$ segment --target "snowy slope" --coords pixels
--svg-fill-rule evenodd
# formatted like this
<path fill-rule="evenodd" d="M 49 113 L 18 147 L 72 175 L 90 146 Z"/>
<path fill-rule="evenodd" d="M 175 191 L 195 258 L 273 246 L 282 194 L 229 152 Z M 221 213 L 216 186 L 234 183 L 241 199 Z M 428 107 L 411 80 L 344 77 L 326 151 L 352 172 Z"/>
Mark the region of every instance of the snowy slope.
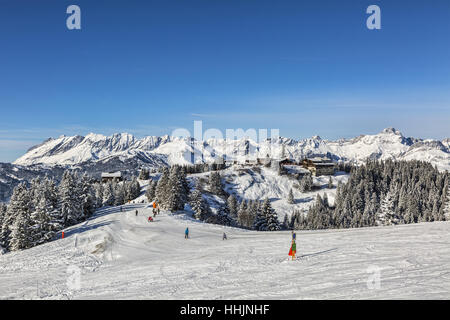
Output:
<path fill-rule="evenodd" d="M 428 161 L 442 169 L 450 169 L 450 143 L 448 138 L 442 141 L 432 140 L 424 140 L 404 137 L 400 132 L 392 128 L 388 128 L 375 135 L 364 135 L 351 139 L 342 139 L 335 141 L 324 140 L 317 136 L 311 138 L 298 141 L 286 138 L 280 138 L 275 141 L 268 140 L 257 142 L 250 139 L 244 139 L 229 141 L 217 139 L 210 139 L 202 143 L 197 141 L 192 144 L 189 139 L 165 136 L 161 137 L 147 137 L 139 139 L 127 133 L 115 134 L 109 137 L 96 134 L 90 134 L 85 137 L 79 136 L 70 137 L 62 136 L 56 139 L 49 139 L 42 144 L 31 149 L 24 155 L 15 161 L 14 164 L 21 165 L 43 164 L 48 165 L 76 165 L 87 162 L 97 162 L 115 158 L 126 159 L 132 159 L 138 157 L 145 163 L 147 161 L 153 165 L 167 162 L 171 164 L 185 164 L 191 162 L 191 153 L 195 154 L 195 159 L 197 163 L 203 160 L 208 162 L 225 153 L 227 159 L 241 159 L 248 153 L 254 158 L 269 155 L 274 158 L 280 157 L 283 149 L 286 155 L 298 159 L 304 157 L 316 155 L 327 155 L 337 160 L 352 161 L 359 164 L 366 159 L 412 159 Z"/>
<path fill-rule="evenodd" d="M 274 171 L 268 168 L 262 167 L 247 167 L 233 166 L 220 172 L 225 189 L 229 194 L 233 194 L 240 202 L 242 199 L 249 200 L 264 200 L 266 197 L 270 199 L 272 207 L 276 210 L 280 221 L 283 221 L 285 215 L 290 216 L 294 210 L 307 211 L 314 202 L 318 194 L 322 196 L 326 193 L 330 204 L 333 204 L 336 192 L 336 187 L 339 182 L 346 183 L 348 179 L 349 175 L 342 172 L 338 172 L 332 177 L 333 187 L 332 189 L 327 188 L 329 176 L 312 177 L 314 184 L 318 189 L 314 191 L 306 192 L 300 192 L 295 185 L 298 185 L 298 180 L 291 178 L 287 175 L 280 176 Z M 209 172 L 205 173 L 189 175 L 188 179 L 192 182 L 192 188 L 200 178 L 206 183 L 208 180 Z M 295 204 L 288 204 L 287 199 L 292 188 Z"/>
<path fill-rule="evenodd" d="M 0 299 L 315 299 L 450 299 L 450 274 L 448 267 L 450 260 L 450 223 L 444 222 L 360 229 L 297 232 L 299 259 L 290 262 L 287 255 L 290 243 L 290 232 L 256 232 L 205 224 L 192 220 L 183 214 L 175 216 L 163 212 L 152 224 L 145 219 L 151 212 L 140 205 L 129 205 L 122 214 L 117 208 L 101 209 L 91 220 L 66 230 L 66 238 L 26 250 L 0 256 Z M 366 285 L 374 271 L 380 271 L 380 287 Z M 192 239 L 184 240 L 184 230 L 188 226 Z M 227 231 L 228 241 L 222 241 L 222 231 Z M 77 270 L 81 276 L 77 287 Z M 136 207 L 140 216 L 135 216 Z"/>

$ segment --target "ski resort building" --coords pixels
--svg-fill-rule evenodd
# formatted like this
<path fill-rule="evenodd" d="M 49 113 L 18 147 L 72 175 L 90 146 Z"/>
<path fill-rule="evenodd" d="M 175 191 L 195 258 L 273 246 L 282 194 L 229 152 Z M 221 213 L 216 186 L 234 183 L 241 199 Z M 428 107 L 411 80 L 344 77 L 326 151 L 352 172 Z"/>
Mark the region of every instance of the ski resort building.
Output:
<path fill-rule="evenodd" d="M 103 173 L 101 174 L 101 178 L 102 182 L 114 181 L 118 182 L 123 180 L 122 174 L 119 170 L 118 172 L 113 172 Z"/>
<path fill-rule="evenodd" d="M 336 164 L 330 159 L 328 158 L 316 157 L 314 158 L 308 159 L 304 159 L 300 162 L 301 166 L 309 170 L 313 176 L 328 175 L 334 175 L 336 168 Z"/>

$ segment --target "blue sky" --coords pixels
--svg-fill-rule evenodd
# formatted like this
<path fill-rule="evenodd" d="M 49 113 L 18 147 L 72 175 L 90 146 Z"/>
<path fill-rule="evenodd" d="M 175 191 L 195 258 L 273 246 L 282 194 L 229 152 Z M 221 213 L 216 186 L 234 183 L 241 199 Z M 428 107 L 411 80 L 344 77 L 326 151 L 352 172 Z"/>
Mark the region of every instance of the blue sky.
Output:
<path fill-rule="evenodd" d="M 282 136 L 305 138 L 316 134 L 329 139 L 375 133 L 386 127 L 394 126 L 408 136 L 439 139 L 450 136 L 450 4 L 449 0 L 419 1 L 332 0 L 326 1 L 205 0 L 115 1 L 54 0 L 46 1 L 0 0 L 0 162 L 14 161 L 30 147 L 51 136 L 96 133 L 130 132 L 138 136 L 170 134 L 174 128 L 182 127 L 192 130 L 194 120 L 203 120 L 203 128 L 278 128 Z M 66 8 L 72 4 L 80 5 L 82 18 L 82 30 L 67 30 L 66 25 Z M 366 29 L 366 9 L 371 3 L 381 6 L 382 30 Z"/>

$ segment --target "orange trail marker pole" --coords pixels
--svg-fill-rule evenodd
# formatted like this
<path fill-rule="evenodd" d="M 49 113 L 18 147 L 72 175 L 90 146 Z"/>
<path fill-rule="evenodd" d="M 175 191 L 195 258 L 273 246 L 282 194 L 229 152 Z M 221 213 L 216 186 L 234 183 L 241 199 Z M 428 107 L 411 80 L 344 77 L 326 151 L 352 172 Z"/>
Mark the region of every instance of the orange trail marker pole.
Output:
<path fill-rule="evenodd" d="M 64 231 L 62 231 L 62 239 L 64 239 Z"/>

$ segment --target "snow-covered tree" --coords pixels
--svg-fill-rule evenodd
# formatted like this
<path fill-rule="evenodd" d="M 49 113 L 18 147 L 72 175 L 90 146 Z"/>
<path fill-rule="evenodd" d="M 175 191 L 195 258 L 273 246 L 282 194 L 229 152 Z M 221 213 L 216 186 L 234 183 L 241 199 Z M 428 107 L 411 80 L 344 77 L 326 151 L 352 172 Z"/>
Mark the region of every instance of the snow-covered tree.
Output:
<path fill-rule="evenodd" d="M 85 173 L 81 178 L 79 185 L 79 191 L 82 210 L 82 215 L 83 213 L 82 219 L 86 219 L 90 217 L 94 213 L 96 205 L 95 194 L 93 187 L 93 183 L 90 177 Z"/>
<path fill-rule="evenodd" d="M 31 202 L 28 190 L 26 184 L 22 182 L 17 186 L 15 187 L 5 214 L 4 214 L 2 227 L 0 237 L 1 242 L 2 240 L 1 246 L 6 249 L 10 249 L 10 243 L 11 237 L 12 227 L 16 219 L 19 215 L 23 213 L 26 218 L 29 216 L 31 209 Z"/>
<path fill-rule="evenodd" d="M 281 229 L 285 230 L 289 229 L 289 221 L 288 216 L 286 213 L 283 219 L 283 223 L 281 225 Z"/>
<path fill-rule="evenodd" d="M 80 195 L 79 190 L 76 179 L 77 177 L 69 171 L 65 171 L 62 179 L 58 189 L 59 191 L 59 208 L 61 217 L 63 222 L 63 226 L 66 227 L 77 223 L 82 220 L 83 213 L 82 208 L 82 204 L 80 200 Z"/>
<path fill-rule="evenodd" d="M 277 214 L 273 208 L 272 207 L 269 199 L 267 198 L 266 198 L 263 203 L 261 211 L 262 211 L 262 215 L 265 216 L 266 220 L 266 226 L 265 230 L 270 231 L 276 231 L 281 229 L 281 226 L 279 222 Z"/>
<path fill-rule="evenodd" d="M 98 208 L 102 207 L 103 205 L 103 184 L 101 183 L 95 183 L 93 187 L 94 188 L 95 200 L 95 207 Z"/>
<path fill-rule="evenodd" d="M 447 198 L 444 200 L 446 200 L 444 204 L 443 205 L 443 214 L 445 218 L 446 221 L 450 220 L 450 186 L 447 186 L 445 192 L 444 190 L 444 194 L 447 194 Z"/>
<path fill-rule="evenodd" d="M 3 241 L 4 243 L 2 236 L 2 227 L 4 222 L 6 218 L 7 211 L 7 207 L 5 204 L 1 203 L 0 204 L 0 253 L 1 253 L 7 248 L 3 248 Z"/>
<path fill-rule="evenodd" d="M 331 189 L 333 188 L 333 181 L 331 175 L 329 178 L 328 184 L 328 188 Z"/>
<path fill-rule="evenodd" d="M 165 167 L 159 180 L 156 189 L 156 199 L 159 204 L 161 208 L 166 209 L 167 207 L 167 201 L 169 193 L 169 178 L 170 174 L 169 169 Z"/>
<path fill-rule="evenodd" d="M 312 190 L 313 184 L 313 180 L 311 176 L 312 175 L 306 175 L 301 179 L 299 184 L 299 188 L 301 192 L 308 192 Z"/>
<path fill-rule="evenodd" d="M 289 192 L 287 200 L 288 204 L 294 204 L 295 202 L 294 198 L 293 191 L 294 190 L 290 189 L 290 192 Z"/>
<path fill-rule="evenodd" d="M 238 209 L 237 205 L 238 203 L 236 198 L 234 195 L 230 195 L 227 200 L 227 204 L 230 215 L 235 218 L 238 216 Z"/>
<path fill-rule="evenodd" d="M 254 222 L 256 214 L 258 207 L 256 202 L 250 201 L 246 202 L 245 200 L 242 200 L 238 210 L 238 215 L 237 220 L 240 225 L 244 227 L 251 228 L 253 227 Z"/>
<path fill-rule="evenodd" d="M 255 216 L 253 224 L 253 229 L 260 231 L 264 231 L 267 230 L 267 217 L 263 214 L 262 210 L 262 206 L 258 204 L 256 204 L 255 209 Z"/>
<path fill-rule="evenodd" d="M 131 201 L 135 199 L 140 196 L 140 185 L 136 177 L 133 177 L 132 180 L 126 183 L 125 184 L 125 194 L 126 192 L 125 199 L 127 201 Z"/>
<path fill-rule="evenodd" d="M 46 242 L 52 240 L 55 234 L 54 225 L 52 220 L 54 213 L 56 209 L 53 204 L 51 199 L 44 195 L 43 195 L 40 200 L 35 209 L 32 215 L 33 229 L 32 235 L 33 245 L 41 244 Z"/>
<path fill-rule="evenodd" d="M 224 189 L 223 182 L 222 184 L 220 173 L 216 171 L 212 171 L 209 177 L 209 188 L 210 192 L 217 195 L 222 196 L 225 194 Z"/>
<path fill-rule="evenodd" d="M 14 222 L 11 228 L 10 250 L 14 251 L 31 248 L 33 246 L 32 229 L 31 227 L 32 223 L 30 217 L 30 212 L 19 212 L 15 218 Z"/>
<path fill-rule="evenodd" d="M 114 205 L 119 206 L 124 204 L 125 202 L 126 195 L 126 191 L 123 183 L 116 183 L 114 187 Z"/>
<path fill-rule="evenodd" d="M 183 177 L 182 173 L 180 171 L 180 166 L 173 166 L 170 171 L 168 184 L 169 192 L 167 199 L 167 203 L 166 206 L 168 210 L 172 211 L 176 211 L 183 210 L 184 206 L 187 201 L 187 197 L 185 188 L 182 181 Z"/>
<path fill-rule="evenodd" d="M 208 211 L 207 205 L 204 199 L 203 199 L 201 191 L 196 188 L 197 189 L 194 189 L 190 195 L 189 199 L 189 203 L 191 207 L 194 212 L 194 217 L 198 220 L 203 220 L 207 217 Z"/>
<path fill-rule="evenodd" d="M 146 191 L 146 196 L 148 200 L 148 202 L 152 202 L 155 198 L 156 197 L 156 193 L 157 181 L 150 181 Z"/>
<path fill-rule="evenodd" d="M 379 210 L 377 214 L 377 224 L 380 225 L 390 225 L 402 223 L 400 219 L 397 215 L 395 211 L 395 199 L 394 192 L 390 190 L 389 190 L 385 197 L 382 199 Z"/>
<path fill-rule="evenodd" d="M 115 200 L 114 197 L 114 191 L 113 184 L 110 180 L 103 185 L 103 200 L 102 205 L 105 206 L 110 206 L 114 205 Z"/>

